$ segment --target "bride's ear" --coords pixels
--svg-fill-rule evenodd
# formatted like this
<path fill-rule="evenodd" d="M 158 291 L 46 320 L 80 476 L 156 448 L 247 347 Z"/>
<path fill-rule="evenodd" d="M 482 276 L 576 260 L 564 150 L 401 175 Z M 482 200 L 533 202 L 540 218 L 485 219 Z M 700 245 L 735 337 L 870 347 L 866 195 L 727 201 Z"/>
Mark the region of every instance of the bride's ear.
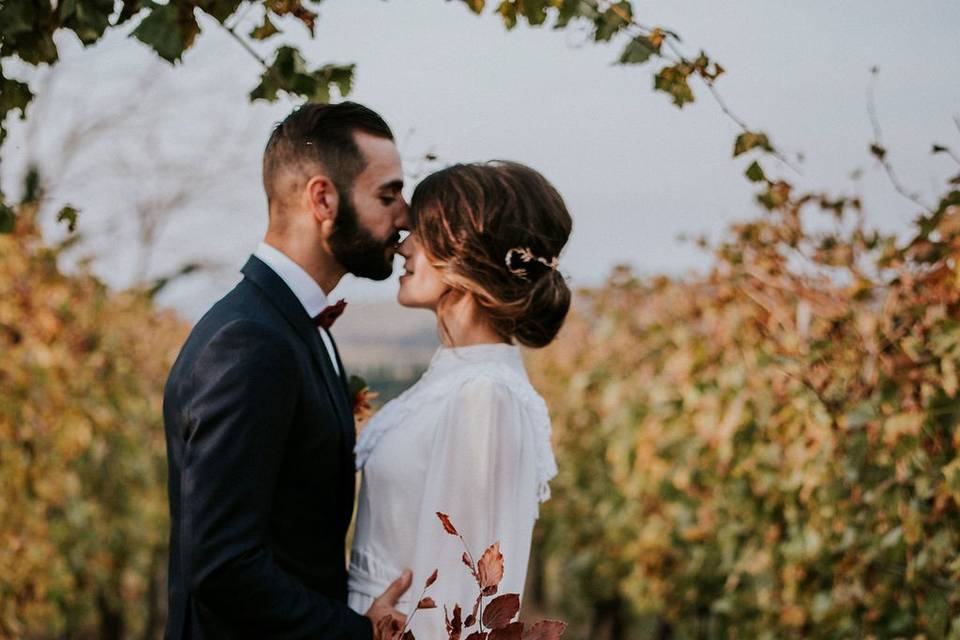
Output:
<path fill-rule="evenodd" d="M 339 206 L 339 194 L 331 179 L 323 174 L 318 174 L 309 179 L 305 187 L 308 209 L 320 227 L 323 236 L 327 238 L 332 231 L 335 217 Z"/>

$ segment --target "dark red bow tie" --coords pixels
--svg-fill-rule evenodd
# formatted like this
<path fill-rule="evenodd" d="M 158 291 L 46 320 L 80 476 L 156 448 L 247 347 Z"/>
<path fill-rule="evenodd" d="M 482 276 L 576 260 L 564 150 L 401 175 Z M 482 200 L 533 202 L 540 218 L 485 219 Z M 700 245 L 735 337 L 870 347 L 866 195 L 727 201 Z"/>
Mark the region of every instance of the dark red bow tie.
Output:
<path fill-rule="evenodd" d="M 314 323 L 319 327 L 324 329 L 328 329 L 333 325 L 335 321 L 343 312 L 347 304 L 345 300 L 341 299 L 337 303 L 328 306 L 313 318 Z"/>

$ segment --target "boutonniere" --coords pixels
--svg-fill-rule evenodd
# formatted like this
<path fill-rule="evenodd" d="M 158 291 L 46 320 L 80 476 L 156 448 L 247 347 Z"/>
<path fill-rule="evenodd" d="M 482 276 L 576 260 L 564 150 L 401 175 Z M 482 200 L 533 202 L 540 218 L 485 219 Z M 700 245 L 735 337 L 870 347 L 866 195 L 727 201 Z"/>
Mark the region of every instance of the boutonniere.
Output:
<path fill-rule="evenodd" d="M 377 398 L 379 394 L 369 389 L 367 382 L 361 377 L 356 375 L 351 375 L 349 381 L 349 389 L 356 431 L 358 435 L 366 423 L 374 413 L 372 402 Z"/>

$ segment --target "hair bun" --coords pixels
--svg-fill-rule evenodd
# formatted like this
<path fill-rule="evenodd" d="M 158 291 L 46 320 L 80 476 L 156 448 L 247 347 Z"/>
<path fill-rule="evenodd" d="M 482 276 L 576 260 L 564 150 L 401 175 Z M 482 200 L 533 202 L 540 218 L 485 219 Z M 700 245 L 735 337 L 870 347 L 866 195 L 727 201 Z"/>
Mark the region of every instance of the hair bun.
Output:
<path fill-rule="evenodd" d="M 559 271 L 551 270 L 534 281 L 527 297 L 527 303 L 524 309 L 515 320 L 514 338 L 526 347 L 541 348 L 553 341 L 563 324 L 571 304 L 571 292 L 565 279 Z"/>
<path fill-rule="evenodd" d="M 450 290 L 469 293 L 477 303 L 479 312 L 499 336 L 532 348 L 544 347 L 556 337 L 570 307 L 571 293 L 564 278 L 557 270 L 559 258 L 571 233 L 572 219 L 558 191 L 537 171 L 516 162 L 496 161 L 490 163 L 454 165 L 430 175 L 417 186 L 411 199 L 410 214 L 414 229 L 425 253 L 440 270 L 442 280 Z M 442 298 L 437 308 L 442 325 L 445 302 Z"/>

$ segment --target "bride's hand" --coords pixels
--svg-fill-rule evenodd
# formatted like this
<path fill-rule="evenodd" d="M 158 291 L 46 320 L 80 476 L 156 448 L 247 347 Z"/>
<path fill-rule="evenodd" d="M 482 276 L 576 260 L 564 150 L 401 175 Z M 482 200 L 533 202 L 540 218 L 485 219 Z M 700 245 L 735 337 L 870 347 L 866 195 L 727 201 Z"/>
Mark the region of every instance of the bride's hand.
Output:
<path fill-rule="evenodd" d="M 373 603 L 365 615 L 371 620 L 374 628 L 374 640 L 380 640 L 390 635 L 391 625 L 389 621 L 390 617 L 398 623 L 398 631 L 406 624 L 406 616 L 397 611 L 395 607 L 398 600 L 410 587 L 412 579 L 412 572 L 408 569 L 387 588 Z"/>

